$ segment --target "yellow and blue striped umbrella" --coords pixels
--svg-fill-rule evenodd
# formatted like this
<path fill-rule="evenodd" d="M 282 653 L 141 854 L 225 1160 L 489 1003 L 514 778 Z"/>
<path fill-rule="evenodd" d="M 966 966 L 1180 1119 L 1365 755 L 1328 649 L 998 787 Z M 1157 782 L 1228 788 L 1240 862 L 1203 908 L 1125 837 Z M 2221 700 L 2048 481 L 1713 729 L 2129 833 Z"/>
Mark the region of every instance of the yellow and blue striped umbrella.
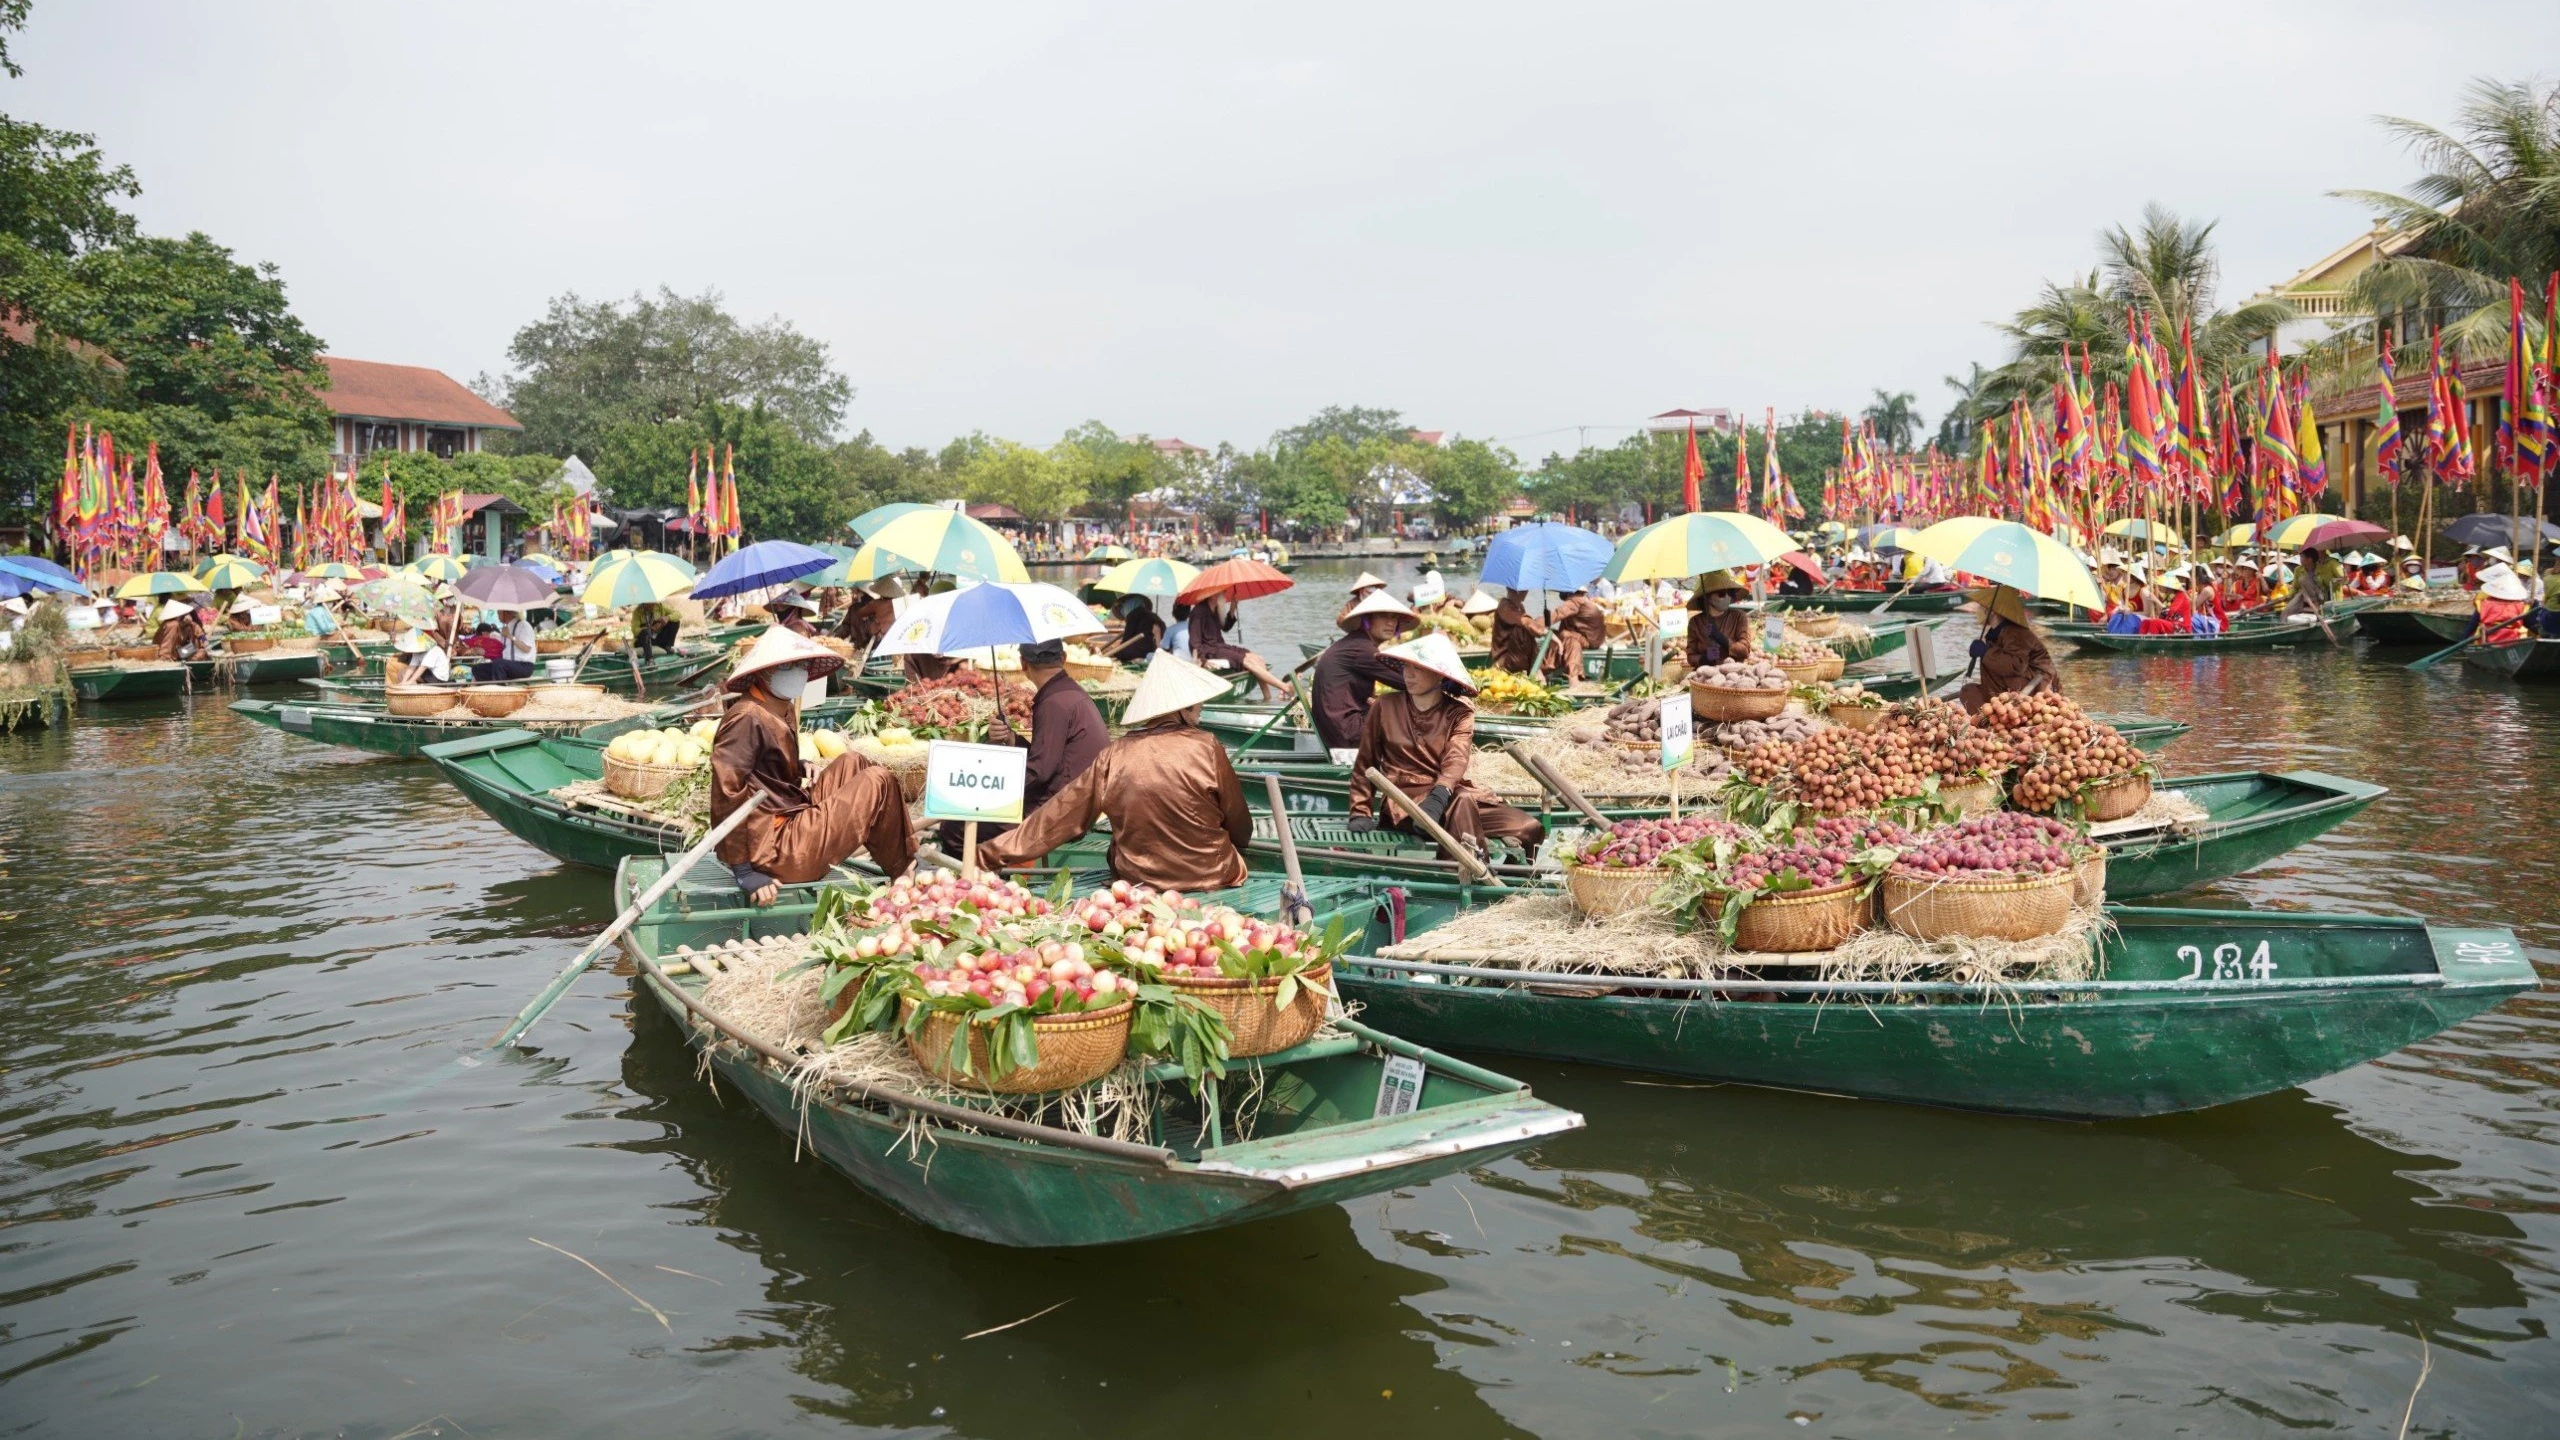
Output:
<path fill-rule="evenodd" d="M 2230 549 L 2248 545 L 2254 542 L 2258 528 L 2253 524 L 2243 523 L 2231 527 L 2215 536 L 2211 544 L 2219 548 Z"/>
<path fill-rule="evenodd" d="M 2305 512 L 2280 521 L 2267 532 L 2265 543 L 2273 547 L 2283 549 L 2296 549 L 2313 542 L 2313 534 L 2324 526 L 2343 524 L 2342 517 L 2318 512 Z"/>
<path fill-rule="evenodd" d="M 1134 553 L 1127 546 L 1114 543 L 1104 543 L 1096 546 L 1084 557 L 1085 561 L 1103 563 L 1125 561 L 1133 558 Z"/>
<path fill-rule="evenodd" d="M 306 580 L 326 580 L 333 579 L 345 582 L 362 582 L 368 578 L 368 572 L 362 568 L 345 562 L 329 561 L 313 565 L 300 573 L 300 578 Z"/>
<path fill-rule="evenodd" d="M 116 588 L 114 595 L 120 599 L 135 599 L 159 595 L 205 593 L 214 588 L 190 574 L 163 571 L 135 575 Z"/>
<path fill-rule="evenodd" d="M 1716 570 L 1769 562 L 1799 548 L 1795 540 L 1771 522 L 1743 512 L 1702 512 L 1677 515 L 1640 529 L 1620 541 L 1600 576 L 1615 582 L 1686 578 Z"/>
<path fill-rule="evenodd" d="M 891 521 L 909 514 L 934 510 L 939 507 L 913 502 L 889 502 L 867 511 L 848 522 L 848 527 L 861 539 L 874 538 L 874 532 Z"/>
<path fill-rule="evenodd" d="M 875 528 L 847 567 L 847 576 L 853 583 L 868 583 L 894 573 L 923 572 L 1001 583 L 1029 583 L 1029 575 L 1014 547 L 992 528 L 959 512 L 934 506 L 896 516 Z"/>
<path fill-rule="evenodd" d="M 2016 522 L 1977 517 L 1959 517 L 1932 524 L 1913 538 L 1910 550 L 1958 572 L 2012 587 L 2028 594 L 2098 611 L 2107 606 L 2085 565 L 2067 546 L 2050 536 Z"/>
<path fill-rule="evenodd" d="M 665 552 L 618 550 L 596 565 L 580 598 L 586 604 L 604 608 L 618 608 L 662 601 L 686 593 L 696 582 L 699 574 L 691 564 Z"/>
<path fill-rule="evenodd" d="M 1148 557 L 1128 560 L 1115 566 L 1093 582 L 1093 588 L 1101 591 L 1148 596 L 1176 597 L 1201 574 L 1198 568 L 1179 561 L 1157 557 Z"/>
<path fill-rule="evenodd" d="M 238 590 L 259 583 L 266 574 L 265 567 L 239 556 L 225 554 L 209 558 L 196 568 L 195 575 L 210 590 Z"/>
<path fill-rule="evenodd" d="M 2105 533 L 2150 543 L 2159 547 L 2174 549 L 2184 549 L 2184 542 L 2175 530 L 2147 519 L 2127 517 L 2110 522 L 2105 528 Z"/>
<path fill-rule="evenodd" d="M 454 583 L 459 581 L 467 571 L 465 565 L 451 555 L 439 552 L 424 556 L 407 567 L 410 572 L 430 582 Z"/>
<path fill-rule="evenodd" d="M 1867 548 L 1878 551 L 1892 550 L 1908 551 L 1919 532 L 1911 527 L 1888 525 L 1877 525 L 1860 532 L 1861 541 Z"/>

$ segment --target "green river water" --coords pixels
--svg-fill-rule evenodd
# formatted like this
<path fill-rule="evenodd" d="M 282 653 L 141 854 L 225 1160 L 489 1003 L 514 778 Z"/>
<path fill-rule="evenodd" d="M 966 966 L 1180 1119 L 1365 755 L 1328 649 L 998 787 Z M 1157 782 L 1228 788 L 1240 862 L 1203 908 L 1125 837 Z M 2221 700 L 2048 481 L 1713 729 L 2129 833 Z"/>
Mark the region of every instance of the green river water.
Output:
<path fill-rule="evenodd" d="M 702 1084 L 674 1027 L 614 972 L 591 971 L 518 1055 L 460 1066 L 608 917 L 604 876 L 560 867 L 490 823 L 423 765 L 328 749 L 246 724 L 210 697 L 82 711 L 72 731 L 0 738 L 0 1434 L 55 1436 L 695 1436 L 885 1432 L 983 1436 L 1544 1436 L 2397 1433 L 2426 1344 L 2433 1358 L 2409 1434 L 2499 1437 L 2557 1433 L 2560 1161 L 2550 1095 L 2560 1030 L 2543 995 L 2311 1088 L 2197 1115 L 2098 1127 L 1958 1114 L 1492 1059 L 1588 1117 L 1587 1130 L 1430 1186 L 1210 1237 L 1086 1252 L 1011 1252 L 931 1232 L 868 1200 L 739 1101 Z M 2168 772 L 2309 766 L 2389 784 L 2393 793 L 2323 841 L 2184 903 L 2356 910 L 2513 925 L 2541 963 L 2560 963 L 2560 687 L 2526 691 L 2446 666 L 2428 675 L 2326 648 L 2210 660 L 2066 659 L 2066 686 L 2089 705 L 2191 718 Z M 1286 664 L 1326 625 L 1351 566 L 1309 564 L 1296 593 L 1247 605 L 1243 640 Z"/>

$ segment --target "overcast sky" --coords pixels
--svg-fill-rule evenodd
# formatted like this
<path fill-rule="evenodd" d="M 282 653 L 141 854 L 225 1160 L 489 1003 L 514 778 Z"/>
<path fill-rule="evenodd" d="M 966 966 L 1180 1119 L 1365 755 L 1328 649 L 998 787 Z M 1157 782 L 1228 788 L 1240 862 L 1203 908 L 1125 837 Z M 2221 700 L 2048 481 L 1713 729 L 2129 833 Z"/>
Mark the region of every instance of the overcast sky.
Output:
<path fill-rule="evenodd" d="M 1044 445 L 1077 421 L 1249 446 L 1328 403 L 1397 407 L 1416 424 L 1507 440 L 1526 460 L 1676 405 L 1853 407 L 1879 386 L 1913 390 L 1932 424 L 1946 404 L 1941 375 L 2002 357 L 1986 322 L 2028 303 L 2040 280 L 2090 265 L 2094 234 L 2156 202 L 2220 221 L 2226 303 L 2284 278 L 2365 228 L 2366 213 L 2326 191 L 2404 183 L 2413 166 L 2368 120 L 2377 111 L 2447 121 L 2468 78 L 2560 66 L 2560 3 L 1550 5 L 998 6 L 137 3 L 133 0 L 37 0 L 0 113 L 90 133 L 138 174 L 147 229 L 204 230 L 245 258 L 280 264 L 298 314 L 336 354 L 474 373 L 503 369 L 508 338 L 555 294 L 718 289 L 740 316 L 779 314 L 826 342 L 857 389 L 848 427 L 929 447 L 974 428 Z"/>

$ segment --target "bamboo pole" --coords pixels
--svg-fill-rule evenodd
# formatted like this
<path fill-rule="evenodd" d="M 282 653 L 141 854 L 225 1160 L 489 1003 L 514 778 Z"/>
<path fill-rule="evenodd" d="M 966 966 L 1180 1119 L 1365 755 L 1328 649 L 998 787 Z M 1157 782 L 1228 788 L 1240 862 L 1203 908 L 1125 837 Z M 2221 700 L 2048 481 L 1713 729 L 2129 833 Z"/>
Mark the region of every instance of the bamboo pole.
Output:
<path fill-rule="evenodd" d="M 1379 769 L 1373 766 L 1365 773 L 1370 782 L 1398 808 L 1407 814 L 1457 862 L 1462 872 L 1498 888 L 1508 888 L 1487 865 L 1430 816 Z"/>

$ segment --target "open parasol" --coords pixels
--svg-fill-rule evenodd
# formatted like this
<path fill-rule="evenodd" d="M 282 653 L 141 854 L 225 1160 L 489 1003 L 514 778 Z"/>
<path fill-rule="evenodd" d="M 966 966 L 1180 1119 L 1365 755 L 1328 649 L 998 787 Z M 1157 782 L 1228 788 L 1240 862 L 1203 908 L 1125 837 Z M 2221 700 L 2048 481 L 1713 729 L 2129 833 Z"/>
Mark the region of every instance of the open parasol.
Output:
<path fill-rule="evenodd" d="M 2107 606 L 2087 568 L 2071 550 L 2055 538 L 2016 522 L 1977 517 L 1959 517 L 1938 522 L 1917 533 L 1909 546 L 1912 552 L 1947 566 L 1951 570 L 2010 587 L 2026 594 L 2097 611 Z"/>
<path fill-rule="evenodd" d="M 1272 595 L 1293 588 L 1294 583 L 1288 576 L 1266 563 L 1248 558 L 1238 558 L 1221 562 L 1202 570 L 1175 597 L 1189 604 L 1212 594 L 1225 593 L 1235 600 L 1240 601 Z"/>

